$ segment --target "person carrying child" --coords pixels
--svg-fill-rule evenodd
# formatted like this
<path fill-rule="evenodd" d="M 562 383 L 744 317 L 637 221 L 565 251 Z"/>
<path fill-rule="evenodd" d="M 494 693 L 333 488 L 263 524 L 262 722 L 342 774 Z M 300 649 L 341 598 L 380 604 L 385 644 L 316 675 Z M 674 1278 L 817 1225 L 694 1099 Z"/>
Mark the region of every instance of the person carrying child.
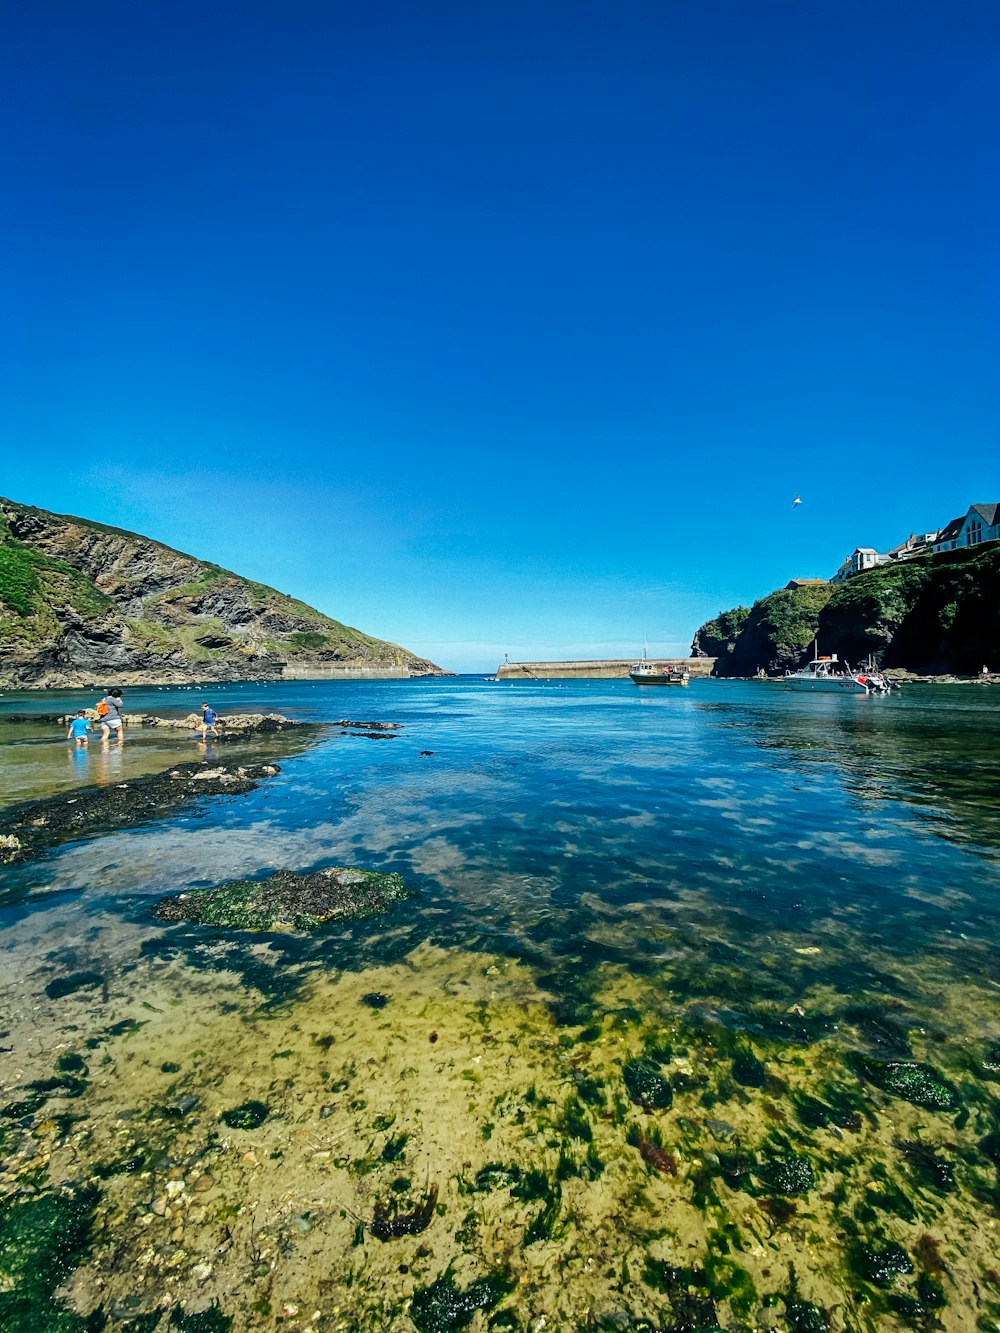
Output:
<path fill-rule="evenodd" d="M 80 711 L 70 720 L 67 738 L 75 740 L 77 748 L 82 748 L 88 746 L 91 728 L 84 712 Z"/>

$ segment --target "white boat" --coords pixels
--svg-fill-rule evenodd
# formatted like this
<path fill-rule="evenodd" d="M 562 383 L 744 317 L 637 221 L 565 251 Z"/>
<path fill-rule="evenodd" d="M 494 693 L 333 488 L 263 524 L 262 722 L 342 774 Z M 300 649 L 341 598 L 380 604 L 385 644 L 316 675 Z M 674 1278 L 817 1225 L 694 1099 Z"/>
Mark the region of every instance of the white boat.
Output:
<path fill-rule="evenodd" d="M 683 664 L 676 663 L 648 661 L 644 656 L 642 660 L 634 664 L 629 671 L 629 676 L 636 685 L 675 685 L 686 686 L 689 681 L 689 673 Z"/>
<path fill-rule="evenodd" d="M 853 672 L 847 664 L 839 661 L 837 654 L 827 656 L 818 656 L 799 670 L 785 672 L 785 685 L 797 690 L 859 694 L 888 693 L 890 688 L 889 682 L 878 671 L 864 672 Z"/>

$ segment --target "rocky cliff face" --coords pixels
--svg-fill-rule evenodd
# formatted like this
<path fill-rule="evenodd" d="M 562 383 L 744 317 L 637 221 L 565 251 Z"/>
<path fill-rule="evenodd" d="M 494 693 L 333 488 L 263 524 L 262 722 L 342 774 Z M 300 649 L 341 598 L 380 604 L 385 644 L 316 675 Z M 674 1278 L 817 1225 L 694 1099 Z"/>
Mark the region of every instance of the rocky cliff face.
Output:
<path fill-rule="evenodd" d="M 364 635 L 281 593 L 139 535 L 0 499 L 0 688 L 227 681 L 350 674 L 390 675 L 441 674 L 441 669 L 395 645 Z"/>
<path fill-rule="evenodd" d="M 983 664 L 1000 671 L 1000 543 L 993 542 L 898 564 L 881 566 L 838 584 L 775 592 L 755 603 L 747 616 L 741 607 L 710 622 L 695 634 L 696 646 L 710 640 L 716 648 L 718 675 L 750 676 L 760 667 L 771 674 L 799 666 L 809 658 L 815 637 L 822 651 L 856 664 L 872 656 L 885 668 L 903 668 L 922 674 L 947 673 L 975 675 Z M 733 633 L 720 641 L 719 626 L 725 624 Z"/>
<path fill-rule="evenodd" d="M 810 656 L 809 650 L 815 637 L 819 615 L 833 591 L 828 584 L 780 589 L 760 600 L 741 618 L 736 611 L 717 618 L 720 622 L 728 617 L 736 632 L 731 642 L 718 644 L 714 675 L 746 677 L 753 675 L 761 668 L 768 673 L 780 673 L 799 664 Z"/>

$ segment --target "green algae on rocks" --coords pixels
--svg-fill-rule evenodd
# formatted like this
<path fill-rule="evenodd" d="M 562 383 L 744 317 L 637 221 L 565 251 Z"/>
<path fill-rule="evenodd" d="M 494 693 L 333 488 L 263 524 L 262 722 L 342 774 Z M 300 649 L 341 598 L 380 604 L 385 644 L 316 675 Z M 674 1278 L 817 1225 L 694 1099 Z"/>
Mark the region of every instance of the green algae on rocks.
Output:
<path fill-rule="evenodd" d="M 58 794 L 24 801 L 0 812 L 0 865 L 28 861 L 66 843 L 172 816 L 180 807 L 205 797 L 243 795 L 255 790 L 263 779 L 276 776 L 281 770 L 278 764 L 210 764 L 201 761 L 176 765 L 166 772 L 139 775 L 123 783 L 72 788 Z"/>
<path fill-rule="evenodd" d="M 161 900 L 153 911 L 159 920 L 169 922 L 188 921 L 225 928 L 256 931 L 314 931 L 333 920 L 367 917 L 386 911 L 390 904 L 407 896 L 404 880 L 399 874 L 344 867 L 329 867 L 306 875 L 280 870 L 268 879 L 231 881 L 212 889 L 184 893 Z"/>
<path fill-rule="evenodd" d="M 0 1331 L 7 1333 L 85 1333 L 87 1322 L 54 1296 L 57 1288 L 74 1270 L 83 1257 L 89 1243 L 99 1191 L 90 1187 L 82 1189 L 70 1188 L 59 1193 L 47 1192 L 26 1199 L 17 1195 L 0 1201 Z"/>
<path fill-rule="evenodd" d="M 252 1129 L 258 1128 L 268 1116 L 269 1112 L 267 1105 L 258 1101 L 251 1100 L 239 1106 L 222 1113 L 221 1119 L 229 1128 Z"/>
<path fill-rule="evenodd" d="M 416 1292 L 411 1303 L 410 1316 L 419 1333 L 451 1333 L 469 1326 L 476 1311 L 493 1309 L 508 1293 L 514 1285 L 504 1276 L 492 1276 L 476 1279 L 464 1291 L 455 1285 L 450 1270 L 432 1284 Z"/>
<path fill-rule="evenodd" d="M 629 1061 L 623 1068 L 622 1074 L 630 1099 L 647 1111 L 670 1108 L 673 1100 L 673 1094 L 670 1082 L 660 1071 L 656 1063 L 650 1057 Z"/>
<path fill-rule="evenodd" d="M 869 1081 L 886 1092 L 925 1109 L 947 1111 L 956 1109 L 959 1104 L 958 1094 L 951 1084 L 930 1065 L 907 1061 L 880 1061 L 868 1059 L 856 1060 L 857 1071 Z"/>

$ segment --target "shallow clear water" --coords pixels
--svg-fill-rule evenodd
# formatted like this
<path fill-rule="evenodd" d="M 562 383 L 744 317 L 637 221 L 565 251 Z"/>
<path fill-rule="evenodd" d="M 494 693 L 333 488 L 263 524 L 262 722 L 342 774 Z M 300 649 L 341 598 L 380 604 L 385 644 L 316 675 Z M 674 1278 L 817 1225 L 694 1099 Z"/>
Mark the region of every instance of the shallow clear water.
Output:
<path fill-rule="evenodd" d="M 73 1109 L 87 1109 L 76 1157 L 106 1153 L 125 1102 L 151 1116 L 162 1053 L 175 1044 L 179 1083 L 213 1112 L 157 1127 L 160 1166 L 101 1186 L 114 1205 L 68 1299 L 84 1310 L 123 1284 L 122 1234 L 165 1232 L 184 1260 L 149 1259 L 145 1310 L 182 1297 L 196 1310 L 215 1299 L 237 1328 L 265 1327 L 285 1302 L 284 1327 L 478 1327 L 510 1314 L 498 1327 L 603 1327 L 738 1326 L 809 1327 L 807 1306 L 835 1326 L 967 1326 L 1000 1317 L 1000 1279 L 990 1278 L 998 1193 L 991 1135 L 1000 1130 L 999 1015 L 1000 697 L 978 687 L 911 687 L 886 699 L 795 695 L 774 684 L 695 681 L 685 690 L 640 690 L 627 681 L 510 683 L 464 678 L 405 682 L 290 683 L 210 689 L 220 712 L 274 711 L 312 722 L 379 720 L 404 724 L 390 740 L 326 731 L 281 744 L 281 774 L 240 799 L 210 798 L 164 822 L 79 842 L 2 873 L 3 971 L 15 1051 L 5 1056 L 8 1090 L 51 1072 L 51 1054 L 130 1016 L 149 1025 L 127 1039 L 102 1036 L 104 1058 L 120 1077 L 110 1102 L 94 1077 Z M 412 894 L 388 915 L 316 936 L 250 936 L 154 922 L 155 898 L 280 869 L 303 871 L 332 864 L 401 872 Z M 8 802 L 90 781 L 118 781 L 200 755 L 187 734 L 130 733 L 121 753 L 70 754 L 58 728 L 0 722 Z M 215 1260 L 219 1209 L 237 1208 L 250 1171 L 275 1237 L 256 1263 Z M 188 1170 L 196 1139 L 226 1200 L 149 1213 L 157 1170 Z M 373 1241 L 371 1217 L 395 1178 L 414 1207 L 433 1181 L 438 1211 L 425 1233 Z M 211 1138 L 227 1090 L 258 1094 L 272 1112 L 250 1154 Z M 514 1287 L 464 1324 L 428 1323 L 445 1274 L 458 1292 L 486 1276 Z M 497 1161 L 548 1175 L 550 1190 L 528 1205 L 469 1182 Z M 0 699 L 4 714 L 63 712 L 93 701 L 71 691 Z M 126 709 L 187 714 L 200 690 L 127 691 Z M 638 1059 L 672 1085 L 669 1108 L 636 1102 L 627 1072 Z M 57 976 L 90 969 L 104 981 L 54 1003 L 43 990 Z M 766 1163 L 810 1161 L 812 1186 L 783 1193 Z M 295 1158 L 304 1124 L 317 1136 L 338 1125 L 330 1158 Z M 952 1163 L 953 1189 L 933 1185 L 914 1142 Z M 897 1066 L 934 1080 L 916 1099 L 900 1094 Z M 392 1157 L 381 1098 L 410 1145 Z M 65 1168 L 72 1136 L 53 1139 L 45 1169 Z M 337 1279 L 325 1288 L 309 1275 L 320 1253 Z M 272 1052 L 261 1055 L 261 1023 L 282 1026 Z M 382 1011 L 362 1004 L 375 991 L 391 998 Z M 17 1147 L 20 1171 L 38 1142 Z M 352 1101 L 328 1092 L 346 1078 Z"/>

